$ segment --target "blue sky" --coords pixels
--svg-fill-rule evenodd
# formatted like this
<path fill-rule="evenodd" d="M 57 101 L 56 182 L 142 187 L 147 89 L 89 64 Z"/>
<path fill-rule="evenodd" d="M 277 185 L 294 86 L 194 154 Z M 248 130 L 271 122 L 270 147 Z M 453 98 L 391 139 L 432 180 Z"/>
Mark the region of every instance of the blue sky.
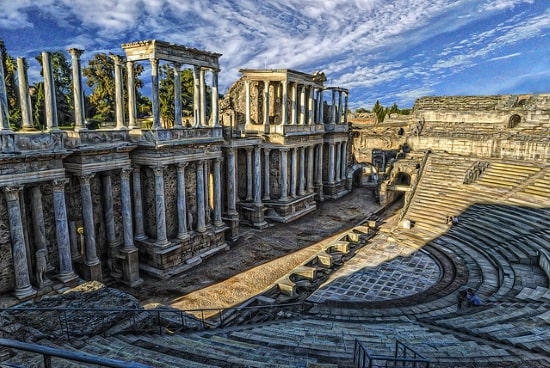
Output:
<path fill-rule="evenodd" d="M 0 34 L 11 56 L 29 58 L 31 83 L 39 78 L 39 67 L 33 64 L 35 56 L 44 51 L 57 51 L 75 47 L 87 50 L 82 57 L 84 66 L 96 52 L 111 52 L 123 55 L 120 44 L 141 40 L 156 39 L 223 54 L 221 58 L 220 92 L 224 93 L 231 84 L 240 77 L 239 68 L 262 68 L 293 69 L 308 73 L 321 70 L 326 73 L 329 85 L 350 89 L 350 108 L 364 107 L 370 109 L 377 99 L 386 106 L 396 103 L 403 108 L 412 106 L 416 98 L 432 95 L 470 95 L 550 93 L 550 0 L 212 0 L 0 0 Z"/>

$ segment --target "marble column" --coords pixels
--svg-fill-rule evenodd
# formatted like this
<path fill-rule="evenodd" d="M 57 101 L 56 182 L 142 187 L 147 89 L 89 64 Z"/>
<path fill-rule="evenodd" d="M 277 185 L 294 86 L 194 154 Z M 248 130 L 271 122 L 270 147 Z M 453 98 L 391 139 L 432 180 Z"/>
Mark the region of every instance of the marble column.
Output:
<path fill-rule="evenodd" d="M 25 59 L 21 57 L 17 57 L 17 67 L 19 84 L 18 86 L 20 103 L 22 123 L 22 130 L 35 130 L 33 125 L 32 116 L 32 107 L 30 99 L 28 82 L 27 71 L 27 64 Z"/>
<path fill-rule="evenodd" d="M 237 215 L 236 204 L 237 197 L 235 183 L 236 185 L 236 160 L 234 148 L 227 148 L 227 179 L 226 183 L 227 187 L 227 199 L 228 215 Z"/>
<path fill-rule="evenodd" d="M 291 166 L 290 191 L 290 195 L 292 198 L 296 197 L 297 181 L 298 170 L 297 159 L 297 148 L 292 146 L 291 151 Z"/>
<path fill-rule="evenodd" d="M 201 68 L 199 73 L 200 93 L 199 97 L 200 99 L 199 107 L 200 117 L 200 126 L 208 126 L 208 123 L 206 119 L 206 110 L 205 89 L 205 70 Z"/>
<path fill-rule="evenodd" d="M 281 109 L 281 119 L 282 125 L 287 125 L 288 123 L 288 83 L 285 79 L 281 82 L 282 84 L 282 88 Z"/>
<path fill-rule="evenodd" d="M 304 147 L 300 147 L 298 148 L 299 152 L 299 185 L 298 194 L 302 197 L 305 193 L 305 149 Z"/>
<path fill-rule="evenodd" d="M 313 125 L 314 123 L 314 90 L 313 86 L 309 86 L 308 108 L 308 124 Z"/>
<path fill-rule="evenodd" d="M 0 62 L 0 131 L 11 131 L 9 123 L 9 116 L 7 96 L 7 92 L 5 84 L 5 77 L 3 65 L 3 62 Z M 3 54 L 0 49 L 0 60 L 3 60 Z"/>
<path fill-rule="evenodd" d="M 40 186 L 36 185 L 30 188 L 31 196 L 31 212 L 33 229 L 34 241 L 36 246 L 36 250 L 46 250 L 47 248 L 46 228 L 45 228 L 43 208 L 42 197 Z"/>
<path fill-rule="evenodd" d="M 323 143 L 317 144 L 316 169 L 317 167 L 315 182 L 316 185 L 321 186 L 323 183 Z"/>
<path fill-rule="evenodd" d="M 5 192 L 9 222 L 12 247 L 12 254 L 15 283 L 15 296 L 19 299 L 26 298 L 35 294 L 36 292 L 32 287 L 30 281 L 30 276 L 29 272 L 24 233 L 19 200 L 19 193 L 23 187 L 4 187 L 3 190 Z"/>
<path fill-rule="evenodd" d="M 193 127 L 201 127 L 200 114 L 200 67 L 196 65 L 193 68 L 193 110 L 194 120 Z"/>
<path fill-rule="evenodd" d="M 197 215 L 197 223 L 196 232 L 202 233 L 206 231 L 205 218 L 205 196 L 204 173 L 204 161 L 202 160 L 197 162 L 196 167 L 196 181 Z"/>
<path fill-rule="evenodd" d="M 118 55 L 112 55 L 111 58 L 113 59 L 115 68 L 114 72 L 115 80 L 115 97 L 116 119 L 116 129 L 120 130 L 125 128 L 124 104 L 123 87 L 123 63 L 124 61 L 122 57 Z"/>
<path fill-rule="evenodd" d="M 261 203 L 261 157 L 260 152 L 261 148 L 258 146 L 254 146 L 254 159 L 253 182 L 253 201 L 256 205 Z"/>
<path fill-rule="evenodd" d="M 132 170 L 128 168 L 122 168 L 120 174 L 120 191 L 121 209 L 123 232 L 123 250 L 130 251 L 135 249 L 133 235 L 132 212 L 131 194 L 130 185 L 130 174 Z"/>
<path fill-rule="evenodd" d="M 45 113 L 46 123 L 48 130 L 58 130 L 58 119 L 57 115 L 55 87 L 53 76 L 52 66 L 51 59 L 51 54 L 47 52 L 42 52 L 42 59 L 44 82 Z"/>
<path fill-rule="evenodd" d="M 221 158 L 214 158 L 214 167 L 213 171 L 214 181 L 214 218 L 213 222 L 216 227 L 220 227 L 224 225 L 222 218 L 222 212 L 221 189 Z"/>
<path fill-rule="evenodd" d="M 291 120 L 290 124 L 292 125 L 296 125 L 297 124 L 298 114 L 298 105 L 297 107 L 298 101 L 298 84 L 297 82 L 293 82 L 292 90 L 291 105 Z"/>
<path fill-rule="evenodd" d="M 210 195 L 210 191 L 212 187 L 210 181 L 210 165 L 209 160 L 205 160 L 203 165 L 204 185 L 204 195 L 205 217 L 205 224 L 208 226 L 211 222 L 211 210 L 212 206 L 210 201 L 211 197 Z"/>
<path fill-rule="evenodd" d="M 308 154 L 307 165 L 307 193 L 312 193 L 314 188 L 313 178 L 314 174 L 314 146 L 309 146 L 307 149 Z"/>
<path fill-rule="evenodd" d="M 182 121 L 182 111 L 181 80 L 181 76 L 180 72 L 181 64 L 179 63 L 173 63 L 174 83 L 174 110 L 175 114 L 174 119 L 174 128 L 183 128 Z"/>
<path fill-rule="evenodd" d="M 88 174 L 79 176 L 82 205 L 82 212 L 84 232 L 85 248 L 85 263 L 89 266 L 99 265 L 100 261 L 97 255 L 95 231 L 95 225 L 93 213 L 93 209 L 91 188 L 90 181 L 93 178 L 94 174 Z"/>
<path fill-rule="evenodd" d="M 82 85 L 81 62 L 80 57 L 84 51 L 76 48 L 72 48 L 68 50 L 68 51 L 71 56 L 72 68 L 73 98 L 74 100 L 74 113 L 75 123 L 74 130 L 78 131 L 86 129 L 85 122 L 85 115 L 84 98 Z"/>
<path fill-rule="evenodd" d="M 144 224 L 143 207 L 142 194 L 141 179 L 140 166 L 136 165 L 133 170 L 132 174 L 133 180 L 133 189 L 134 211 L 135 233 L 135 240 L 145 240 L 147 237 L 144 230 Z"/>
<path fill-rule="evenodd" d="M 268 202 L 271 198 L 270 197 L 270 149 L 268 148 L 264 148 L 264 193 L 263 200 Z"/>
<path fill-rule="evenodd" d="M 151 88 L 152 106 L 153 122 L 152 129 L 161 129 L 160 114 L 159 87 L 159 78 L 158 74 L 159 70 L 159 60 L 155 58 L 150 58 L 151 70 L 151 82 L 152 80 Z"/>
<path fill-rule="evenodd" d="M 323 90 L 321 87 L 318 92 L 318 110 L 319 108 L 318 115 L 318 122 L 319 124 L 323 124 L 324 122 L 324 105 L 323 94 Z"/>
<path fill-rule="evenodd" d="M 265 82 L 264 80 L 263 102 L 263 122 L 265 129 L 268 129 L 269 123 L 269 93 L 270 81 L 266 80 Z"/>
<path fill-rule="evenodd" d="M 245 201 L 251 201 L 253 197 L 252 198 L 253 190 L 253 181 L 252 172 L 253 174 L 252 165 L 252 149 L 251 147 L 247 147 L 245 148 L 246 152 L 246 162 L 247 178 L 246 197 Z"/>
<path fill-rule="evenodd" d="M 328 161 L 329 159 L 328 166 L 328 183 L 330 184 L 334 184 L 335 176 L 335 144 L 333 143 L 329 143 L 329 154 Z"/>
<path fill-rule="evenodd" d="M 107 244 L 110 248 L 119 246 L 118 245 L 116 234 L 113 201 L 112 182 L 111 176 L 109 172 L 102 174 L 102 186 L 103 206 L 104 218 L 105 222 L 106 238 Z"/>
<path fill-rule="evenodd" d="M 341 124 L 342 122 L 342 104 L 343 106 L 342 99 L 342 91 L 339 90 L 338 93 L 338 103 L 337 114 L 337 118 L 336 122 L 337 124 Z"/>
<path fill-rule="evenodd" d="M 299 119 L 299 124 L 303 126 L 306 122 L 306 87 L 307 86 L 303 85 L 300 88 L 300 98 Z"/>
<path fill-rule="evenodd" d="M 341 157 L 340 162 L 341 160 L 341 167 L 340 165 L 341 170 L 340 177 L 343 181 L 344 180 L 346 179 L 347 159 L 347 146 L 345 141 L 341 143 Z"/>
<path fill-rule="evenodd" d="M 280 166 L 280 201 L 288 201 L 288 188 L 287 184 L 288 170 L 288 154 L 289 148 L 281 148 L 280 151 L 281 155 Z"/>
<path fill-rule="evenodd" d="M 177 165 L 177 205 L 178 225 L 178 229 L 177 238 L 183 240 L 189 238 L 187 220 L 186 186 L 185 169 L 189 163 L 185 162 Z"/>
<path fill-rule="evenodd" d="M 164 186 L 164 174 L 165 166 L 156 166 L 152 168 L 154 174 L 155 200 L 156 222 L 156 245 L 163 247 L 169 245 L 170 243 L 167 238 L 166 225 L 165 195 L 164 194 L 165 189 Z"/>
<path fill-rule="evenodd" d="M 348 93 L 344 93 L 344 124 L 348 125 L 347 124 L 348 122 L 347 118 L 348 104 Z"/>
<path fill-rule="evenodd" d="M 60 281 L 65 282 L 71 281 L 77 278 L 72 266 L 72 255 L 69 230 L 67 218 L 65 196 L 65 185 L 70 181 L 66 178 L 64 179 L 55 180 L 52 182 L 54 215 L 56 224 L 56 236 L 58 252 L 59 266 L 59 272 L 58 277 Z"/>
<path fill-rule="evenodd" d="M 335 146 L 335 156 L 336 154 L 335 163 L 335 181 L 338 182 L 340 181 L 341 167 L 341 151 L 340 146 L 341 148 L 341 143 L 336 141 Z"/>
<path fill-rule="evenodd" d="M 332 95 L 331 100 L 331 114 L 330 123 L 332 124 L 336 124 L 336 90 L 332 89 L 331 91 Z"/>
<path fill-rule="evenodd" d="M 249 79 L 244 81 L 245 89 L 245 124 L 247 125 L 251 124 L 251 120 L 250 97 L 250 83 Z"/>
<path fill-rule="evenodd" d="M 137 121 L 136 119 L 137 115 L 136 90 L 135 85 L 134 61 L 126 61 L 127 77 L 128 99 L 128 126 L 131 130 L 137 126 Z"/>
<path fill-rule="evenodd" d="M 218 83 L 218 72 L 217 70 L 211 70 L 212 76 L 211 96 L 212 100 L 212 112 L 211 110 L 213 126 L 216 127 L 220 127 L 219 118 L 219 106 Z"/>

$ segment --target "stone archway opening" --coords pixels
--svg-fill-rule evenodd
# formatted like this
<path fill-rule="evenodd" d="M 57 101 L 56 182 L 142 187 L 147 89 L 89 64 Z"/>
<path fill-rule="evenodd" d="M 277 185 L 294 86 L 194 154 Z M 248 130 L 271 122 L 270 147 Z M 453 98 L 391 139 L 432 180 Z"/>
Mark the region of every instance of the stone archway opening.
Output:
<path fill-rule="evenodd" d="M 508 121 L 507 128 L 514 128 L 518 126 L 521 122 L 521 116 L 517 114 L 513 114 L 509 119 Z"/>

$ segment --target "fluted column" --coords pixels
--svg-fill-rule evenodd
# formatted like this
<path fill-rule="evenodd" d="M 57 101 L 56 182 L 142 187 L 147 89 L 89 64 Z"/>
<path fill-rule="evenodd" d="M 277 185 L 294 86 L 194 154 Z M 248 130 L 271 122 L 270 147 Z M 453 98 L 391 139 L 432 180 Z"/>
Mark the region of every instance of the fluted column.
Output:
<path fill-rule="evenodd" d="M 68 50 L 68 51 L 71 56 L 72 68 L 73 98 L 74 100 L 74 111 L 75 125 L 74 130 L 77 131 L 85 129 L 85 117 L 84 98 L 82 85 L 81 62 L 80 57 L 84 51 L 76 48 L 72 48 Z"/>
<path fill-rule="evenodd" d="M 193 68 L 193 104 L 194 118 L 194 122 L 193 127 L 201 127 L 200 114 L 200 67 L 195 65 Z"/>
<path fill-rule="evenodd" d="M 27 73 L 27 64 L 25 59 L 21 57 L 17 57 L 17 67 L 19 83 L 18 87 L 21 111 L 22 125 L 22 130 L 34 130 L 32 119 L 32 110 L 29 92 Z"/>
<path fill-rule="evenodd" d="M 214 127 L 220 127 L 219 118 L 219 106 L 218 83 L 218 70 L 211 70 L 212 76 L 211 96 L 212 100 L 212 109 L 211 113 L 212 115 L 211 119 Z"/>
<path fill-rule="evenodd" d="M 280 151 L 281 155 L 280 166 L 280 201 L 288 201 L 288 188 L 287 184 L 288 170 L 288 154 L 289 148 L 281 148 Z"/>
<path fill-rule="evenodd" d="M 123 58 L 118 55 L 112 55 L 111 58 L 113 59 L 115 68 L 114 72 L 115 80 L 115 97 L 116 119 L 116 130 L 125 129 L 124 108 L 123 83 Z"/>
<path fill-rule="evenodd" d="M 338 182 L 340 181 L 341 167 L 341 151 L 340 146 L 341 148 L 341 143 L 336 141 L 335 146 L 335 152 L 336 156 L 335 163 L 335 181 Z"/>
<path fill-rule="evenodd" d="M 297 124 L 298 114 L 298 106 L 297 108 L 298 100 L 298 87 L 299 89 L 297 82 L 293 82 L 292 90 L 291 107 L 291 120 L 290 124 L 295 125 Z"/>
<path fill-rule="evenodd" d="M 265 127 L 269 126 L 269 93 L 270 81 L 266 80 L 265 82 L 264 80 L 263 102 L 263 123 Z"/>
<path fill-rule="evenodd" d="M 222 212 L 221 189 L 221 158 L 215 158 L 214 161 L 213 178 L 214 176 L 214 218 L 213 222 L 216 227 L 220 227 L 224 225 L 222 218 Z"/>
<path fill-rule="evenodd" d="M 120 192 L 121 208 L 123 231 L 123 249 L 128 251 L 136 249 L 135 248 L 133 236 L 132 211 L 131 195 L 130 184 L 130 174 L 132 170 L 128 168 L 123 168 L 120 173 Z"/>
<path fill-rule="evenodd" d="M 58 278 L 63 282 L 67 282 L 76 278 L 72 265 L 72 258 L 70 241 L 70 237 L 67 218 L 65 196 L 65 185 L 70 181 L 64 177 L 64 179 L 56 180 L 52 181 L 54 215 L 56 223 L 56 238 L 58 251 L 59 267 L 59 271 Z"/>
<path fill-rule="evenodd" d="M 197 215 L 197 226 L 196 231 L 200 233 L 205 232 L 206 228 L 205 221 L 205 196 L 204 173 L 204 161 L 197 161 L 196 170 L 196 181 Z"/>
<path fill-rule="evenodd" d="M 253 182 L 253 203 L 257 204 L 261 203 L 261 157 L 260 152 L 261 148 L 258 146 L 254 146 L 254 159 Z"/>
<path fill-rule="evenodd" d="M 3 190 L 5 194 L 6 198 L 9 222 L 12 247 L 13 268 L 15 276 L 15 296 L 20 299 L 28 297 L 37 293 L 32 287 L 30 283 L 30 276 L 29 272 L 24 233 L 19 198 L 19 193 L 23 187 L 4 187 Z"/>
<path fill-rule="evenodd" d="M 200 71 L 199 75 L 200 89 L 200 103 L 199 107 L 200 115 L 200 126 L 206 126 L 208 125 L 206 119 L 206 110 L 205 89 L 205 70 L 201 68 Z"/>
<path fill-rule="evenodd" d="M 246 166 L 247 178 L 246 197 L 245 201 L 251 201 L 253 197 L 252 198 L 253 192 L 253 181 L 252 172 L 253 174 L 252 165 L 252 149 L 251 147 L 247 147 L 245 148 L 246 152 Z"/>
<path fill-rule="evenodd" d="M 299 178 L 299 187 L 298 194 L 301 196 L 305 194 L 305 148 L 303 147 L 299 147 Z"/>
<path fill-rule="evenodd" d="M 268 202 L 271 198 L 270 197 L 270 149 L 268 148 L 264 148 L 264 193 L 263 200 Z"/>
<path fill-rule="evenodd" d="M 53 75 L 51 60 L 51 54 L 47 52 L 42 52 L 42 59 L 44 82 L 44 89 L 45 109 L 46 123 L 48 130 L 58 130 L 58 124 L 56 103 L 55 86 Z"/>
<path fill-rule="evenodd" d="M 145 234 L 144 227 L 143 204 L 142 199 L 142 192 L 141 179 L 140 166 L 135 165 L 132 175 L 133 179 L 133 189 L 134 211 L 135 233 L 135 240 L 143 240 L 147 238 Z"/>
<path fill-rule="evenodd" d="M 128 101 L 128 126 L 131 130 L 136 127 L 137 108 L 136 99 L 135 79 L 134 66 L 134 61 L 126 61 L 127 77 Z"/>
<path fill-rule="evenodd" d="M 287 125 L 288 123 L 288 83 L 285 79 L 281 82 L 282 84 L 282 88 L 281 109 L 281 117 L 282 125 Z"/>
<path fill-rule="evenodd" d="M 11 131 L 9 123 L 9 116 L 7 96 L 7 92 L 5 84 L 5 77 L 4 73 L 3 62 L 0 62 L 0 131 Z M 3 60 L 3 54 L 0 49 L 0 60 Z"/>
<path fill-rule="evenodd" d="M 177 237 L 180 239 L 185 239 L 189 236 L 187 231 L 188 227 L 187 222 L 187 214 L 186 191 L 186 187 L 185 168 L 189 165 L 185 162 L 177 165 L 177 203 L 178 225 L 178 232 Z"/>
<path fill-rule="evenodd" d="M 335 176 L 335 146 L 333 142 L 329 143 L 329 156 L 328 161 L 329 159 L 328 166 L 328 183 L 330 184 L 334 184 Z"/>
<path fill-rule="evenodd" d="M 298 170 L 297 163 L 297 149 L 298 148 L 295 147 L 291 148 L 291 168 L 290 189 L 290 195 L 292 198 L 296 197 L 297 181 Z"/>
<path fill-rule="evenodd" d="M 235 183 L 236 185 L 236 161 L 235 152 L 233 148 L 227 148 L 227 179 L 226 183 L 227 187 L 228 215 L 233 215 L 237 214 L 236 205 L 236 199 L 237 197 Z"/>
<path fill-rule="evenodd" d="M 310 146 L 306 149 L 308 149 L 307 170 L 307 193 L 312 193 L 314 188 L 313 178 L 314 174 L 314 146 Z"/>
<path fill-rule="evenodd" d="M 166 218 L 164 189 L 164 166 L 157 166 L 152 168 L 154 174 L 155 192 L 155 199 L 156 221 L 156 244 L 160 246 L 165 246 L 169 244 L 167 237 L 166 226 Z"/>
<path fill-rule="evenodd" d="M 181 77 L 180 73 L 181 63 L 173 63 L 174 83 L 174 114 L 175 112 L 174 121 L 174 128 L 183 128 L 182 121 L 182 109 L 181 86 Z"/>
<path fill-rule="evenodd" d="M 247 125 L 251 124 L 251 120 L 250 99 L 250 83 L 249 79 L 244 81 L 245 89 L 245 124 Z"/>
<path fill-rule="evenodd" d="M 85 175 L 79 176 L 82 205 L 82 211 L 85 245 L 85 263 L 89 266 L 97 265 L 100 261 L 97 255 L 95 231 L 95 224 L 93 214 L 93 210 L 91 190 L 90 181 L 94 174 Z"/>
<path fill-rule="evenodd" d="M 152 103 L 153 125 L 152 124 L 153 129 L 161 129 L 160 116 L 160 112 L 159 89 L 159 78 L 158 74 L 159 70 L 159 60 L 155 58 L 150 59 L 152 83 L 151 88 Z"/>

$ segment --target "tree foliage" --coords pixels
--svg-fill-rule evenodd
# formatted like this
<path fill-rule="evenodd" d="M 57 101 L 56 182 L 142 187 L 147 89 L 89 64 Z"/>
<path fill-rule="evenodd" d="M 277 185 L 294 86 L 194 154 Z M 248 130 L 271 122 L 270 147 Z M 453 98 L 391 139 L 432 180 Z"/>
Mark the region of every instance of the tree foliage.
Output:
<path fill-rule="evenodd" d="M 22 122 L 22 118 L 16 81 L 17 69 L 16 59 L 9 55 L 5 46 L 4 41 L 0 38 L 0 52 L 2 56 L 2 60 L 4 72 L 4 80 L 6 88 L 7 101 L 8 101 L 9 120 L 12 127 L 16 129 L 21 127 Z"/>

